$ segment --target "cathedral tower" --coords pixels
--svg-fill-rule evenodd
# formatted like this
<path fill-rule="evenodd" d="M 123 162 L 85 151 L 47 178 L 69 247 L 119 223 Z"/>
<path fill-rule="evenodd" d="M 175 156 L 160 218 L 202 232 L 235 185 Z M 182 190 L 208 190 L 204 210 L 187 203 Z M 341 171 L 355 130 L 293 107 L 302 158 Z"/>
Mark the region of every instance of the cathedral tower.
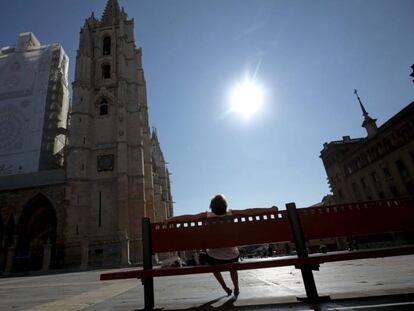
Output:
<path fill-rule="evenodd" d="M 73 84 L 73 101 L 70 122 L 69 147 L 67 168 L 68 184 L 68 202 L 66 231 L 67 243 L 67 256 L 82 257 L 83 264 L 96 265 L 137 262 L 141 261 L 141 217 L 155 218 L 152 152 L 146 94 L 146 86 L 141 60 L 142 53 L 140 48 L 136 48 L 134 40 L 134 23 L 120 7 L 117 0 L 109 0 L 100 21 L 92 14 L 86 21 L 80 32 L 80 41 L 76 59 L 75 78 Z"/>

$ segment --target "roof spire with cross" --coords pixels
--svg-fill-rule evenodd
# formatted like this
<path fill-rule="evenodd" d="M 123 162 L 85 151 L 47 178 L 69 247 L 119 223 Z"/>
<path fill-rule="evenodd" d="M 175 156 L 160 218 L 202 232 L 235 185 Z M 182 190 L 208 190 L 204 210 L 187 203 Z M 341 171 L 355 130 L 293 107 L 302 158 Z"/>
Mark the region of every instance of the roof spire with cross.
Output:
<path fill-rule="evenodd" d="M 364 118 L 362 125 L 366 130 L 368 135 L 368 138 L 375 136 L 377 132 L 377 127 L 376 123 L 377 119 L 374 119 L 370 117 L 363 104 L 356 89 L 354 89 L 354 93 L 356 96 L 360 105 Z"/>

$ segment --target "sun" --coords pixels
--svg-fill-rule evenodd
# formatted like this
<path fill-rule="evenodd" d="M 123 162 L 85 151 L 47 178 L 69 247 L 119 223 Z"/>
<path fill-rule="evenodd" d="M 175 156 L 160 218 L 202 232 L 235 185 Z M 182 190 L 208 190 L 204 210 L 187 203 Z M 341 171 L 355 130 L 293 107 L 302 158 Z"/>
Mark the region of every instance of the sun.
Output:
<path fill-rule="evenodd" d="M 260 110 L 263 105 L 264 99 L 264 91 L 262 87 L 250 78 L 246 78 L 246 79 L 234 87 L 231 93 L 230 100 L 230 111 L 237 113 L 245 119 L 249 119 Z"/>

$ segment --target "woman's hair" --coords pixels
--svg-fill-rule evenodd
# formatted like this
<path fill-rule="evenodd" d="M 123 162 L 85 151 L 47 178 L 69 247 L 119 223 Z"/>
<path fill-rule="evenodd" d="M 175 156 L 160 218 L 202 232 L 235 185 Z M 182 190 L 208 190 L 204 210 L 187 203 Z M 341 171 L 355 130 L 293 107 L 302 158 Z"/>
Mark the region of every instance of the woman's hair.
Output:
<path fill-rule="evenodd" d="M 211 200 L 210 204 L 210 208 L 213 213 L 217 215 L 222 215 L 226 213 L 227 211 L 227 202 L 223 194 L 216 194 Z"/>

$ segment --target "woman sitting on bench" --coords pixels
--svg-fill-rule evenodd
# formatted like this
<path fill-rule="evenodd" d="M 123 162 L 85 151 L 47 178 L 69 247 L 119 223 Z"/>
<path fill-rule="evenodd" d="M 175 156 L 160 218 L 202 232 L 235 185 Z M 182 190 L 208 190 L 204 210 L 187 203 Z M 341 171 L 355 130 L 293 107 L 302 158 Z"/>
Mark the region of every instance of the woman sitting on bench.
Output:
<path fill-rule="evenodd" d="M 277 211 L 277 207 L 267 208 L 254 208 L 242 210 L 231 210 L 227 211 L 227 202 L 223 194 L 217 194 L 211 199 L 210 206 L 211 213 L 208 211 L 193 215 L 186 215 L 176 216 L 166 220 L 169 221 L 175 221 L 196 222 L 205 220 L 206 218 L 227 216 L 231 215 L 236 216 L 248 216 L 252 213 L 272 211 L 272 212 Z M 207 249 L 204 258 L 200 258 L 211 265 L 238 262 L 239 256 L 239 249 L 235 246 L 233 247 L 217 248 Z M 220 272 L 213 272 L 214 276 L 228 295 L 232 295 L 232 290 L 228 288 Z M 232 270 L 230 274 L 234 287 L 234 295 L 239 296 L 238 275 L 237 270 Z"/>
<path fill-rule="evenodd" d="M 211 265 L 218 264 L 224 264 L 228 263 L 237 262 L 239 258 L 239 251 L 237 247 L 227 247 L 223 248 L 214 248 L 205 250 L 207 254 L 206 259 L 207 263 Z M 210 208 L 211 212 L 207 212 L 207 218 L 211 217 L 224 216 L 231 215 L 231 210 L 227 211 L 227 202 L 224 196 L 220 194 L 213 197 L 210 203 Z M 213 272 L 214 276 L 225 291 L 226 291 L 227 295 L 231 295 L 232 291 L 226 284 L 221 273 L 222 272 Z M 239 296 L 238 275 L 237 269 L 232 271 L 230 271 L 230 275 L 234 286 L 234 295 Z"/>

